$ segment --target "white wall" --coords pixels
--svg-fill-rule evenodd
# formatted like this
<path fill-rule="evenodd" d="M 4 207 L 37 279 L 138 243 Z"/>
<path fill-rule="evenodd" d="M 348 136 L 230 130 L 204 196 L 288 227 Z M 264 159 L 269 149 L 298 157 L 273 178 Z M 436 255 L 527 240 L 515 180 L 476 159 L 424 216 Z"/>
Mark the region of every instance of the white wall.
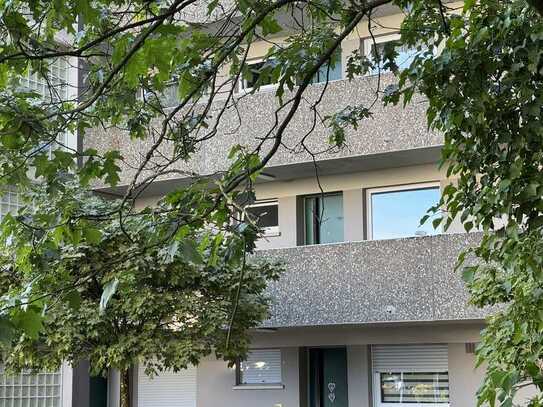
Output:
<path fill-rule="evenodd" d="M 62 383 L 61 387 L 62 407 L 72 407 L 72 392 L 73 376 L 73 372 L 72 368 L 68 363 L 64 362 L 61 367 L 61 371 Z"/>
<path fill-rule="evenodd" d="M 449 374 L 451 397 L 451 407 L 475 407 L 475 394 L 483 376 L 484 370 L 474 370 L 474 356 L 465 352 L 465 342 L 475 342 L 479 340 L 480 324 L 427 324 L 417 326 L 381 326 L 349 327 L 345 326 L 280 330 L 274 333 L 257 333 L 253 339 L 253 348 L 277 347 L 282 349 L 283 361 L 282 377 L 286 388 L 278 390 L 235 390 L 235 370 L 227 367 L 224 361 L 207 358 L 198 367 L 198 407 L 232 406 L 237 407 L 299 407 L 299 379 L 298 346 L 347 346 L 349 407 L 371 407 L 371 390 L 370 375 L 371 359 L 368 348 L 372 344 L 410 344 L 449 343 Z"/>
<path fill-rule="evenodd" d="M 349 407 L 370 407 L 371 400 L 370 385 L 370 379 L 369 375 L 370 371 L 370 363 L 368 347 L 367 345 L 355 345 L 347 347 L 348 379 L 348 391 Z"/>
<path fill-rule="evenodd" d="M 482 381 L 484 373 L 484 368 L 475 369 L 475 354 L 466 353 L 465 344 L 461 343 L 449 344 L 449 379 L 451 407 L 471 407 L 476 405 L 476 393 Z"/>
<path fill-rule="evenodd" d="M 220 406 L 243 407 L 299 407 L 299 387 L 298 354 L 298 348 L 282 348 L 282 378 L 285 389 L 268 389 L 264 390 L 246 389 L 234 389 L 235 383 L 235 370 L 227 367 L 226 362 L 209 358 L 201 362 L 198 366 L 197 383 L 198 381 L 197 400 L 198 407 L 216 407 Z"/>
<path fill-rule="evenodd" d="M 365 226 L 363 189 L 421 183 L 434 181 L 439 182 L 443 186 L 447 184 L 446 175 L 438 170 L 435 164 L 414 166 L 336 175 L 332 176 L 323 176 L 320 180 L 324 192 L 343 191 L 344 225 L 344 241 L 359 241 L 364 239 L 363 231 Z M 280 236 L 263 237 L 258 243 L 258 249 L 280 248 L 297 246 L 297 228 L 300 224 L 296 219 L 296 196 L 302 195 L 317 194 L 322 192 L 315 177 L 286 181 L 269 182 L 255 185 L 255 192 L 258 199 L 278 199 L 279 207 L 279 222 Z M 449 229 L 449 233 L 462 231 L 461 225 L 454 225 Z"/>
<path fill-rule="evenodd" d="M 438 170 L 435 164 L 422 165 L 345 174 L 321 177 L 320 181 L 324 192 L 337 191 L 343 191 L 344 225 L 344 241 L 359 241 L 364 239 L 363 231 L 365 226 L 363 189 L 431 182 L 439 182 L 442 189 L 449 181 L 444 172 Z M 273 199 L 278 199 L 279 234 L 275 236 L 265 236 L 257 244 L 257 249 L 263 249 L 293 247 L 297 245 L 297 228 L 299 224 L 296 218 L 297 196 L 303 195 L 316 194 L 321 192 L 315 177 L 283 181 L 279 181 L 256 184 L 255 191 L 258 200 Z M 136 209 L 141 209 L 146 206 L 154 206 L 160 197 L 154 196 L 137 199 Z M 459 222 L 455 222 L 448 231 L 448 233 L 456 233 L 464 231 Z"/>

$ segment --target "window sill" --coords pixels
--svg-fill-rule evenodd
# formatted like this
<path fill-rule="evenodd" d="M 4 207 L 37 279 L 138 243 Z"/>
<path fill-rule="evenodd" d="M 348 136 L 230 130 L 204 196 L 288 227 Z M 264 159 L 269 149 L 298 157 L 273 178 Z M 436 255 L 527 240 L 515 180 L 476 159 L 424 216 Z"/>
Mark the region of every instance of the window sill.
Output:
<path fill-rule="evenodd" d="M 232 387 L 232 390 L 282 390 L 286 387 L 282 384 L 269 384 L 255 385 L 247 384 L 245 385 L 237 385 Z"/>

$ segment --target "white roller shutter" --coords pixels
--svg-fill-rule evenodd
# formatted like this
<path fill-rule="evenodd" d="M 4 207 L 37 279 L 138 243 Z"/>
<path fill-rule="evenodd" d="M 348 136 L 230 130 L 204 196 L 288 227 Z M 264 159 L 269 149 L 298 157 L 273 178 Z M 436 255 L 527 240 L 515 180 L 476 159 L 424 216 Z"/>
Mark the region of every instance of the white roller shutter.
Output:
<path fill-rule="evenodd" d="M 164 372 L 157 376 L 150 378 L 146 375 L 144 366 L 140 366 L 138 372 L 138 378 L 137 393 L 138 407 L 196 407 L 197 379 L 197 368 L 193 367 L 178 373 L 170 372 Z"/>
<path fill-rule="evenodd" d="M 281 349 L 256 349 L 249 352 L 246 361 L 241 362 L 241 384 L 278 384 L 282 383 Z"/>
<path fill-rule="evenodd" d="M 439 345 L 376 345 L 372 346 L 372 363 L 374 372 L 399 372 L 403 371 L 424 372 L 448 372 L 448 345 Z"/>

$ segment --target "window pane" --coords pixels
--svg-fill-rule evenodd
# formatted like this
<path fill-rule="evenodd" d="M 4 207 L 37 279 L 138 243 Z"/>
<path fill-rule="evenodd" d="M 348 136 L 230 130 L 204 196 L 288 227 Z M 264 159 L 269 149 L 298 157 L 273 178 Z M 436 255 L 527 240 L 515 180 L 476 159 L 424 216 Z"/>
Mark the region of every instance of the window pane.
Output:
<path fill-rule="evenodd" d="M 381 373 L 381 401 L 384 403 L 417 403 L 421 404 L 428 403 L 449 403 L 449 381 L 447 372 L 432 372 L 428 373 L 410 372 L 396 372 L 394 373 Z"/>
<path fill-rule="evenodd" d="M 386 239 L 408 237 L 418 235 L 430 235 L 438 233 L 432 226 L 431 218 L 423 225 L 419 227 L 421 218 L 425 215 L 428 209 L 438 203 L 440 198 L 439 186 L 431 188 L 385 192 L 371 193 L 371 211 L 372 239 Z"/>
<path fill-rule="evenodd" d="M 272 60 L 264 61 L 253 63 L 249 63 L 248 66 L 251 73 L 251 78 L 246 78 L 243 82 L 243 88 L 248 89 L 253 87 L 259 79 L 262 69 L 273 66 L 277 63 Z M 260 86 L 268 85 L 273 83 L 270 77 L 265 80 L 260 82 Z"/>
<path fill-rule="evenodd" d="M 280 349 L 262 349 L 260 350 L 254 350 L 249 353 L 246 361 L 242 361 L 240 365 L 241 380 L 241 384 L 279 384 L 282 382 L 281 371 L 281 353 Z"/>
<path fill-rule="evenodd" d="M 162 108 L 167 108 L 172 107 L 177 105 L 180 101 L 178 97 L 178 86 L 179 86 L 177 81 L 173 81 L 165 85 L 162 91 L 151 92 L 151 91 L 145 93 L 145 100 L 154 100 L 158 99 Z"/>
<path fill-rule="evenodd" d="M 18 210 L 22 205 L 19 198 L 17 191 L 12 188 L 8 188 L 4 190 L 0 190 L 0 220 L 9 213 L 16 216 Z"/>
<path fill-rule="evenodd" d="M 342 79 L 341 51 L 339 51 L 334 55 L 332 64 L 327 63 L 322 66 L 314 77 L 312 78 L 311 83 L 322 83 L 328 81 L 338 80 Z"/>
<path fill-rule="evenodd" d="M 414 59 L 418 52 L 416 49 L 410 48 L 405 45 L 400 45 L 397 40 L 392 40 L 370 45 L 370 51 L 369 55 L 370 60 L 374 61 L 378 61 L 381 68 L 381 72 L 386 71 L 383 67 L 384 63 L 383 59 L 384 55 L 384 51 L 386 44 L 398 44 L 393 46 L 397 54 L 394 60 L 395 63 L 401 71 L 402 70 L 408 68 Z M 379 70 L 377 66 L 370 72 L 373 74 L 377 74 Z"/>
<path fill-rule="evenodd" d="M 316 229 L 315 227 L 317 207 L 316 206 L 317 202 L 317 198 L 314 197 L 310 198 L 306 198 L 305 201 L 305 244 L 314 244 L 318 243 L 316 240 Z"/>
<path fill-rule="evenodd" d="M 274 227 L 278 226 L 278 207 L 277 203 L 266 205 L 260 205 L 247 207 L 246 210 L 252 220 L 261 228 Z"/>
<path fill-rule="evenodd" d="M 305 244 L 331 243 L 343 241 L 343 203 L 341 194 L 336 194 L 305 198 L 305 229 L 306 235 Z"/>
<path fill-rule="evenodd" d="M 321 212 L 322 216 L 320 226 L 320 243 L 330 243 L 343 241 L 343 208 L 342 195 L 330 195 L 324 197 Z"/>
<path fill-rule="evenodd" d="M 65 58 L 58 58 L 48 62 L 46 70 L 40 72 L 29 70 L 27 74 L 22 76 L 19 83 L 22 88 L 28 90 L 38 93 L 45 102 L 51 102 L 68 101 L 70 96 L 68 83 L 70 66 Z M 61 148 L 67 144 L 68 140 L 68 134 L 67 132 L 58 136 L 57 143 L 52 143 L 45 147 L 45 151 L 51 152 L 52 149 Z M 37 147 L 43 149 L 44 145 Z"/>

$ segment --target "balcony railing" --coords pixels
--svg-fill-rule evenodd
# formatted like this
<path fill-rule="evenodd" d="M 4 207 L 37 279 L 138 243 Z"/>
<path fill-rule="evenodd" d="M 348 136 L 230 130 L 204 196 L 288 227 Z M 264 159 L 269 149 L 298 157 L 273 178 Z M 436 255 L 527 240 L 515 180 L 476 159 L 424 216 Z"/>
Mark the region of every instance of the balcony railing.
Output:
<path fill-rule="evenodd" d="M 278 282 L 271 284 L 269 292 L 273 298 L 272 315 L 265 325 L 272 327 L 283 327 L 390 322 L 464 320 L 478 320 L 488 315 L 488 310 L 481 310 L 468 305 L 468 294 L 460 275 L 453 270 L 459 251 L 477 243 L 480 234 L 444 234 L 435 236 L 308 246 L 260 251 L 258 255 L 285 261 L 286 271 Z"/>
<path fill-rule="evenodd" d="M 442 136 L 427 131 L 425 112 L 427 103 L 420 97 L 404 109 L 400 106 L 384 106 L 379 102 L 372 108 L 373 116 L 364 120 L 356 131 L 349 129 L 347 133 L 347 146 L 339 151 L 331 151 L 319 154 L 318 159 L 325 160 L 343 159 L 336 163 L 347 171 L 357 170 L 359 164 L 344 159 L 348 157 L 368 157 L 385 153 L 419 149 L 442 145 Z M 246 95 L 236 100 L 236 106 L 231 106 L 222 116 L 217 135 L 202 144 L 190 162 L 178 162 L 171 169 L 187 170 L 204 175 L 223 170 L 228 167 L 227 154 L 231 146 L 237 144 L 255 146 L 275 123 L 275 112 L 279 105 L 273 90 Z M 312 162 L 311 156 L 300 148 L 299 142 L 312 129 L 314 117 L 311 105 L 320 97 L 324 84 L 316 84 L 310 86 L 303 101 L 288 127 L 283 138 L 285 147 L 281 147 L 269 164 L 271 168 Z M 370 106 L 375 98 L 376 77 L 360 77 L 352 81 L 340 80 L 329 83 L 324 96 L 316 108 L 322 119 L 348 106 Z M 121 151 L 127 163 L 123 170 L 121 184 L 129 181 L 153 140 L 133 141 L 123 130 L 94 128 L 85 139 L 85 147 L 93 147 L 100 151 L 113 148 Z M 328 140 L 331 131 L 317 119 L 315 126 L 305 143 L 312 152 L 324 151 L 329 147 Z M 397 81 L 391 74 L 381 76 L 381 91 Z M 168 144 L 161 147 L 154 162 L 160 162 L 162 155 L 168 156 L 172 146 Z M 405 165 L 409 164 L 404 157 L 391 157 L 390 164 Z M 218 115 L 222 105 L 218 101 L 211 111 L 211 115 Z M 288 107 L 279 114 L 280 120 L 286 113 Z M 287 92 L 284 97 L 285 102 L 292 96 Z M 180 177 L 177 173 L 171 177 Z"/>

